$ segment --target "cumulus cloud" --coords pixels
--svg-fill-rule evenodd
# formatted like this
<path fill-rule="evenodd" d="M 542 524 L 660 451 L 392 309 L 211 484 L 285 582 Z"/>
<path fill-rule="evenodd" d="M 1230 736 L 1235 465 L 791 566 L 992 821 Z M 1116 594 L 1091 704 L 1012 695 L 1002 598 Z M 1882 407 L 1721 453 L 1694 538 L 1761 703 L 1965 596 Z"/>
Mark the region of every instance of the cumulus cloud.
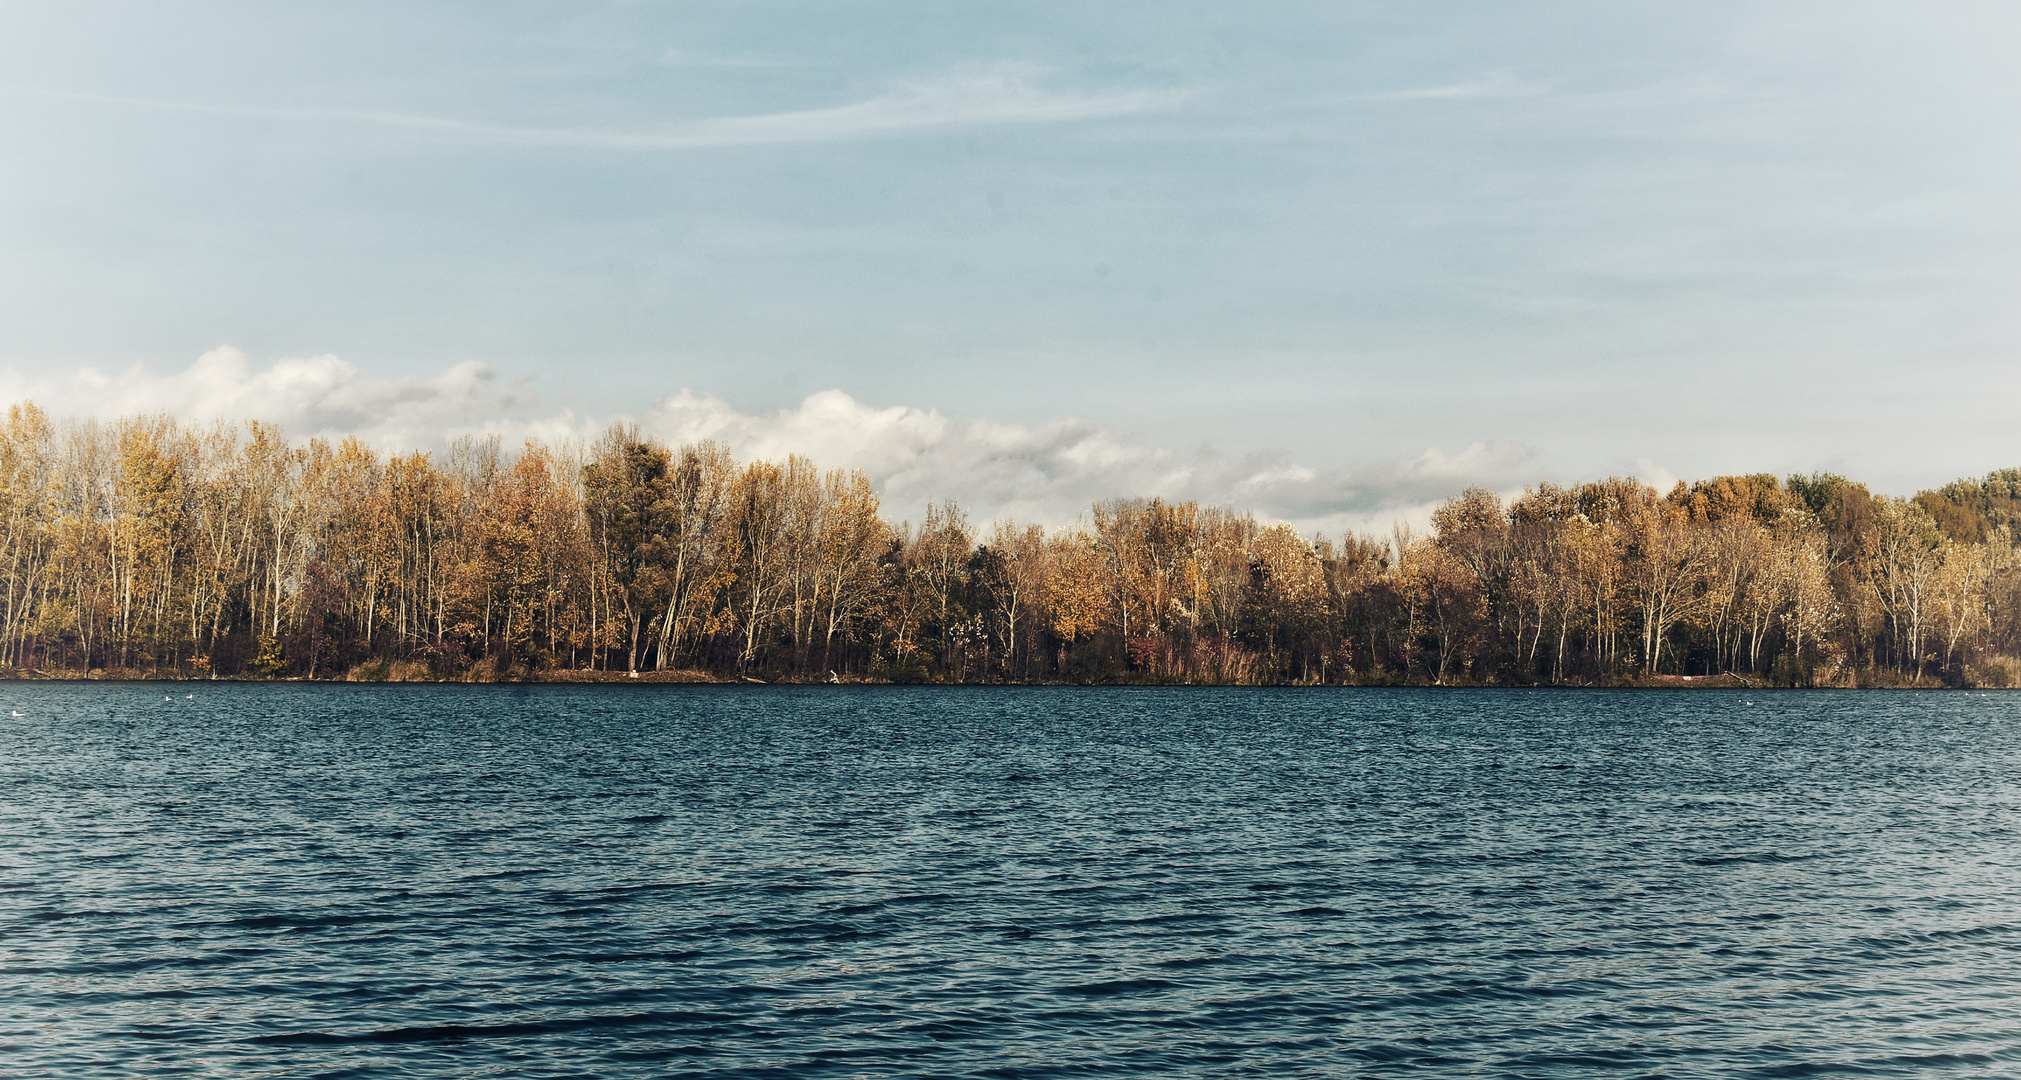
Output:
<path fill-rule="evenodd" d="M 0 371 L 0 401 L 34 400 L 56 416 L 105 419 L 161 412 L 196 421 L 258 419 L 278 423 L 295 437 L 358 437 L 383 451 L 442 448 L 461 435 L 499 436 L 509 449 L 528 437 L 554 443 L 591 438 L 611 422 L 630 423 L 670 444 L 716 439 L 745 460 L 802 454 L 823 467 L 860 467 L 873 479 L 892 518 L 918 518 L 927 502 L 955 498 L 979 521 L 1001 517 L 1060 526 L 1085 516 L 1096 500 L 1118 497 L 1191 499 L 1291 522 L 1304 531 L 1384 530 L 1396 519 L 1423 524 L 1434 504 L 1470 484 L 1511 491 L 1526 449 L 1479 442 L 1451 452 L 1435 446 L 1411 457 L 1351 468 L 1296 461 L 1278 450 L 1228 452 L 1207 445 L 1175 446 L 1072 417 L 1034 425 L 952 416 L 912 406 L 867 404 L 836 388 L 812 394 L 791 408 L 749 413 L 712 394 L 683 388 L 657 401 L 641 416 L 589 417 L 559 407 L 531 381 L 505 382 L 480 363 L 457 364 L 435 375 L 391 377 L 371 374 L 338 357 L 283 358 L 256 365 L 240 350 L 222 346 L 178 371 L 157 372 L 142 364 L 112 374 L 89 368 L 49 376 Z"/>
<path fill-rule="evenodd" d="M 955 498 L 980 518 L 1007 517 L 1059 525 L 1085 515 L 1096 500 L 1115 497 L 1158 497 L 1232 506 L 1315 531 L 1384 529 L 1394 520 L 1423 522 L 1436 502 L 1471 484 L 1510 490 L 1517 468 L 1531 456 L 1526 449 L 1477 443 L 1452 453 L 1434 447 L 1413 458 L 1357 468 L 1322 469 L 1289 460 L 1280 452 L 1225 453 L 1209 446 L 1175 447 L 1135 438 L 1077 418 L 1030 426 L 979 419 L 962 421 L 912 406 L 869 406 L 836 389 L 810 395 L 797 406 L 767 414 L 747 413 L 712 395 L 685 389 L 658 402 L 641 427 L 669 442 L 717 439 L 745 458 L 804 454 L 822 465 L 862 467 L 878 486 L 890 514 L 916 516 L 928 500 Z"/>
<path fill-rule="evenodd" d="M 527 437 L 556 441 L 583 433 L 587 423 L 568 411 L 549 408 L 528 383 L 502 383 L 488 366 L 475 362 L 458 363 L 433 376 L 388 377 L 373 375 L 333 355 L 278 359 L 257 368 L 240 349 L 226 346 L 211 350 L 180 371 L 158 372 L 142 363 L 111 374 L 90 366 L 52 375 L 0 370 L 0 400 L 32 400 L 55 416 L 104 419 L 158 412 L 196 421 L 257 419 L 278 424 L 292 436 L 336 438 L 354 435 L 381 449 L 396 451 L 437 447 L 460 435 L 498 435 L 516 441 Z"/>

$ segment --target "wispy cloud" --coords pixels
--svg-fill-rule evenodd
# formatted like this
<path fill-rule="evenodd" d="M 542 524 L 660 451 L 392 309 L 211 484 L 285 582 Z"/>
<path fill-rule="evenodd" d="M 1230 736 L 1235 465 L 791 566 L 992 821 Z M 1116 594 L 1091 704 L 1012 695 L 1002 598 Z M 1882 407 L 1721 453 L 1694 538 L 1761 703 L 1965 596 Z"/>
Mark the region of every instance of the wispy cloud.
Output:
<path fill-rule="evenodd" d="M 1207 446 L 1173 447 L 1072 417 L 1035 425 L 950 417 L 932 409 L 865 404 L 837 388 L 810 395 L 792 408 L 751 413 L 709 393 L 684 388 L 661 399 L 635 420 L 643 430 L 670 443 L 717 439 L 745 460 L 803 454 L 823 467 L 860 467 L 872 478 L 893 518 L 916 516 L 929 500 L 957 499 L 980 521 L 1000 517 L 1060 525 L 1082 518 L 1097 499 L 1156 496 L 1233 507 L 1313 531 L 1386 528 L 1392 520 L 1425 521 L 1433 504 L 1472 483 L 1509 491 L 1530 454 L 1523 448 L 1478 442 L 1453 453 L 1434 447 L 1413 458 L 1352 467 L 1314 467 L 1273 451 L 1229 453 Z M 112 373 L 88 368 L 50 376 L 0 370 L 0 402 L 34 400 L 56 416 L 101 419 L 160 412 L 199 421 L 258 419 L 279 424 L 293 437 L 358 437 L 383 451 L 442 448 L 462 435 L 498 435 L 509 449 L 528 437 L 554 443 L 591 438 L 610 422 L 635 418 L 582 416 L 563 408 L 530 383 L 501 381 L 485 365 L 467 361 L 430 376 L 379 377 L 333 355 L 277 359 L 260 366 L 238 349 L 222 346 L 178 371 L 158 372 L 143 364 Z"/>
<path fill-rule="evenodd" d="M 1039 85 L 1040 71 L 1028 66 L 1006 64 L 979 71 L 902 84 L 885 94 L 834 107 L 693 120 L 650 130 L 534 127 L 485 123 L 410 113 L 368 110 L 275 108 L 22 89 L 34 95 L 143 108 L 256 118 L 365 124 L 495 144 L 628 151 L 661 151 L 774 144 L 808 143 L 897 136 L 934 130 L 980 126 L 1053 123 L 1114 117 L 1170 107 L 1184 98 L 1184 92 L 1146 89 L 1070 92 L 1048 90 Z"/>
<path fill-rule="evenodd" d="M 747 52 L 731 55 L 689 51 L 670 47 L 660 53 L 659 62 L 671 67 L 738 69 L 767 69 L 802 66 L 797 61 Z"/>
<path fill-rule="evenodd" d="M 1548 91 L 1543 85 L 1523 80 L 1506 71 L 1493 71 L 1460 82 L 1426 87 L 1408 88 L 1362 95 L 1360 100 L 1379 101 L 1444 100 L 1527 97 L 1541 96 Z"/>

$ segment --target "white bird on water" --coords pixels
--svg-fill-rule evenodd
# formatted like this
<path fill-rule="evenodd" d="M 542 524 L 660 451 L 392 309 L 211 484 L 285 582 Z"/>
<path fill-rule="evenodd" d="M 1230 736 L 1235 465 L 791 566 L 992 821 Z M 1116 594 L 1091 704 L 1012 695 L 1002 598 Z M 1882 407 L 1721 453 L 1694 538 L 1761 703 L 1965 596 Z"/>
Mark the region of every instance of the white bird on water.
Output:
<path fill-rule="evenodd" d="M 18 710 L 13 710 L 10 714 L 14 717 L 21 717 L 25 715 L 25 714 Z"/>

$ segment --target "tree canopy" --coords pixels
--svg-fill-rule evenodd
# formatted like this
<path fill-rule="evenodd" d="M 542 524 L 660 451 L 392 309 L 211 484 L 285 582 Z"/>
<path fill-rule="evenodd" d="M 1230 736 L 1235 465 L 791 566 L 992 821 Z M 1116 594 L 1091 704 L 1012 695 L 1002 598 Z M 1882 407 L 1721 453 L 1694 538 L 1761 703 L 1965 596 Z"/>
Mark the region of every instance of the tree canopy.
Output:
<path fill-rule="evenodd" d="M 1787 684 L 2021 684 L 2021 469 L 2005 469 L 1899 499 L 1833 474 L 1716 476 L 1661 493 L 1632 478 L 1534 487 L 1511 499 L 1478 488 L 1457 493 L 1433 513 L 1429 535 L 1311 537 L 1230 508 L 1139 498 L 1099 502 L 1079 524 L 1053 529 L 1007 521 L 975 524 L 953 499 L 927 506 L 918 524 L 889 521 L 867 476 L 798 459 L 740 462 L 716 443 L 668 447 L 625 427 L 572 450 L 464 439 L 445 454 L 382 455 L 355 441 L 293 443 L 269 424 L 190 426 L 165 417 L 57 424 L 32 405 L 13 405 L 0 428 L 0 666 L 18 673 L 382 679 L 705 677 L 835 681 L 1600 684 L 1708 676 Z"/>

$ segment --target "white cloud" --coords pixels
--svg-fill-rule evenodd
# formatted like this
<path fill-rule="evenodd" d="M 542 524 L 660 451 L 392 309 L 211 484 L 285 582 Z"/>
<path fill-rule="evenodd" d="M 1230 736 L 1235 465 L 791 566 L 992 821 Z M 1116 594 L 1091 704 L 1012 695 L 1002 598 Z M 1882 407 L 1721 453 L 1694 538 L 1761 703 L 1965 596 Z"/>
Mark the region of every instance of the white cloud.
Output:
<path fill-rule="evenodd" d="M 32 400 L 55 416 L 104 419 L 159 412 L 197 421 L 257 419 L 278 424 L 293 437 L 355 436 L 388 451 L 439 446 L 462 434 L 497 434 L 513 443 L 528 437 L 558 440 L 583 433 L 584 424 L 566 410 L 549 410 L 526 383 L 501 383 L 486 365 L 467 361 L 426 377 L 385 377 L 370 374 L 333 355 L 278 359 L 256 369 L 242 351 L 225 345 L 204 354 L 182 371 L 159 373 L 142 363 L 112 374 L 88 366 L 60 374 L 29 374 L 13 368 L 0 372 L 0 401 Z"/>
<path fill-rule="evenodd" d="M 1042 71 L 1030 65 L 1002 64 L 982 69 L 900 84 L 888 93 L 833 107 L 702 119 L 646 130 L 529 127 L 387 111 L 226 105 L 28 89 L 34 95 L 173 111 L 290 120 L 330 121 L 396 128 L 473 141 L 515 145 L 654 151 L 829 141 L 894 136 L 937 129 L 992 125 L 1048 123 L 1113 117 L 1169 107 L 1185 97 L 1182 92 L 1132 89 L 1079 93 L 1049 91 L 1038 85 Z"/>
<path fill-rule="evenodd" d="M 880 408 L 859 402 L 840 390 L 826 390 L 772 414 L 745 413 L 713 395 L 683 389 L 655 405 L 641 427 L 669 442 L 716 438 L 745 459 L 802 453 L 824 467 L 861 467 L 876 483 L 891 517 L 918 517 L 928 501 L 955 497 L 979 519 L 1009 517 L 1058 525 L 1083 517 L 1096 500 L 1115 497 L 1162 497 L 1253 510 L 1265 518 L 1291 521 L 1303 530 L 1386 529 L 1392 520 L 1426 521 L 1435 503 L 1471 484 L 1510 490 L 1516 468 L 1531 457 L 1527 449 L 1476 443 L 1453 455 L 1433 447 L 1415 459 L 1356 469 L 1316 469 L 1269 451 L 1234 455 L 1205 446 L 1174 448 L 1069 418 L 1033 427 L 981 419 L 958 421 L 937 412 L 905 406 Z"/>
<path fill-rule="evenodd" d="M 978 522 L 1002 516 L 1060 526 L 1085 516 L 1097 499 L 1156 496 L 1252 510 L 1265 519 L 1290 521 L 1305 531 L 1382 530 L 1399 518 L 1422 526 L 1436 502 L 1473 483 L 1506 491 L 1529 454 L 1524 448 L 1475 443 L 1454 454 L 1434 447 L 1416 457 L 1359 468 L 1318 468 L 1270 451 L 1230 454 L 1205 445 L 1175 447 L 1070 417 L 1038 425 L 953 417 L 911 406 L 874 407 L 833 388 L 771 413 L 746 412 L 711 394 L 683 388 L 655 403 L 637 422 L 642 430 L 671 444 L 716 439 L 745 460 L 803 454 L 823 467 L 860 467 L 872 478 L 892 519 L 918 518 L 929 500 L 957 499 Z M 375 376 L 335 356 L 277 359 L 260 366 L 229 346 L 211 350 L 180 371 L 157 372 L 142 364 L 112 374 L 89 368 L 52 376 L 0 370 L 0 401 L 34 400 L 56 416 L 105 419 L 161 412 L 196 421 L 259 419 L 280 424 L 294 438 L 357 436 L 381 450 L 439 449 L 462 435 L 498 435 L 509 450 L 528 437 L 553 443 L 592 437 L 608 423 L 630 417 L 588 418 L 559 407 L 529 382 L 503 383 L 483 364 L 463 362 L 432 376 Z"/>
<path fill-rule="evenodd" d="M 1313 480 L 1317 474 L 1309 468 L 1294 465 L 1281 468 L 1264 470 L 1242 481 L 1238 486 L 1243 489 L 1250 490 L 1270 487 L 1286 483 L 1304 483 Z"/>
<path fill-rule="evenodd" d="M 1667 493 L 1680 482 L 1680 478 L 1674 473 L 1649 458 L 1637 458 L 1634 476 L 1661 493 Z"/>

